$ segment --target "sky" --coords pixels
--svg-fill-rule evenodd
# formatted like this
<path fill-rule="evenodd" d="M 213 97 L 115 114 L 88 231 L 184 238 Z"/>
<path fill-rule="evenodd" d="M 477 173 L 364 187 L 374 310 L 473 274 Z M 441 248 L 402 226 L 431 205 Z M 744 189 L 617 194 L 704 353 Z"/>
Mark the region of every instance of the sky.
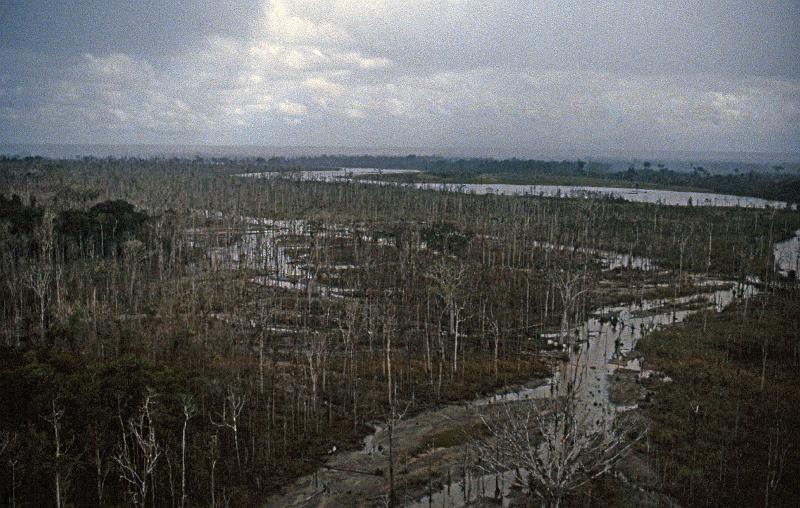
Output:
<path fill-rule="evenodd" d="M 800 0 L 658 0 L 402 0 L 250 0 L 28 1 L 4 0 L 0 5 L 0 143 L 190 144 L 353 147 L 366 146 L 481 150 L 514 155 L 668 150 L 692 151 L 799 152 L 800 143 Z"/>

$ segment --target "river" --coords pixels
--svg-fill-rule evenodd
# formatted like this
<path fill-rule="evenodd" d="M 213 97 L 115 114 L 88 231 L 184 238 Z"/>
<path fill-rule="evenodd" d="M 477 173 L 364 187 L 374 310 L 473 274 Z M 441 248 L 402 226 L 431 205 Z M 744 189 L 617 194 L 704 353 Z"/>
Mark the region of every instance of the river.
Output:
<path fill-rule="evenodd" d="M 419 189 L 467 193 L 478 195 L 494 194 L 499 195 L 586 198 L 597 197 L 620 199 L 632 202 L 658 204 L 677 206 L 704 206 L 760 208 L 787 208 L 787 203 L 780 201 L 772 201 L 754 197 L 739 196 L 714 193 L 632 188 L 561 185 L 472 184 L 454 184 L 419 182 L 411 183 L 364 179 L 359 178 L 371 175 L 408 174 L 420 172 L 416 170 L 365 168 L 342 168 L 335 170 L 313 170 L 278 173 L 274 172 L 250 173 L 238 175 L 246 177 L 271 178 L 281 176 L 306 181 L 354 181 L 365 184 L 380 185 L 394 185 Z"/>
<path fill-rule="evenodd" d="M 583 323 L 574 330 L 574 345 L 567 347 L 569 357 L 556 368 L 552 378 L 527 387 L 487 397 L 479 397 L 467 403 L 471 409 L 463 410 L 464 404 L 446 406 L 425 411 L 398 424 L 394 431 L 409 441 L 421 436 L 443 418 L 457 418 L 459 414 L 486 405 L 548 398 L 578 371 L 582 377 L 577 394 L 579 405 L 586 409 L 586 421 L 591 425 L 610 425 L 618 412 L 630 410 L 632 406 L 616 406 L 609 398 L 609 374 L 622 369 L 644 378 L 654 374 L 642 368 L 642 360 L 629 358 L 629 354 L 641 338 L 656 328 L 682 322 L 692 314 L 705 310 L 721 311 L 738 298 L 750 298 L 756 291 L 755 286 L 728 281 L 708 280 L 696 275 L 697 293 L 679 298 L 665 298 L 595 309 Z M 375 433 L 366 437 L 364 450 L 337 452 L 328 461 L 328 469 L 300 479 L 284 494 L 270 499 L 269 506 L 334 506 L 351 503 L 361 504 L 383 487 L 386 480 L 342 473 L 342 469 L 372 471 L 385 467 L 386 459 L 377 443 L 386 441 L 386 429 L 377 426 Z M 683 206 L 690 205 L 764 207 L 781 205 L 761 199 L 705 193 L 563 186 L 467 185 L 455 186 L 415 183 L 414 188 L 483 194 L 568 196 L 593 197 L 600 195 L 613 195 L 629 201 Z M 460 507 L 479 494 L 508 496 L 511 491 L 512 475 L 478 475 L 454 480 L 428 497 L 404 500 L 406 505 L 421 508 L 427 506 Z M 784 274 L 797 269 L 800 238 L 800 229 L 795 237 L 774 246 L 776 268 Z M 387 170 L 359 168 L 336 171 L 303 172 L 293 175 L 300 180 L 353 181 L 356 176 L 387 173 Z M 623 265 L 638 269 L 654 270 L 654 263 L 644 258 L 627 258 L 620 253 L 592 252 L 604 259 L 607 267 Z M 241 175 L 255 177 L 275 177 L 276 173 Z M 385 185 L 387 182 L 356 180 L 364 183 Z M 559 248 L 548 244 L 537 244 L 532 247 Z M 394 169 L 395 174 L 408 171 Z"/>

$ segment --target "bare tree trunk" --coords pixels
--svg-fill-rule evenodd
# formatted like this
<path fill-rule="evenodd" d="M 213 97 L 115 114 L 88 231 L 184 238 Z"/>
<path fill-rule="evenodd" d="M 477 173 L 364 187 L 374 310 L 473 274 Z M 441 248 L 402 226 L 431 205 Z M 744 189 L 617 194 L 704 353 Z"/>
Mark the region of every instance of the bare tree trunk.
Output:
<path fill-rule="evenodd" d="M 16 508 L 16 499 L 15 495 L 16 489 L 16 465 L 19 460 L 9 460 L 9 464 L 11 467 L 12 478 L 11 479 L 11 507 Z"/>
<path fill-rule="evenodd" d="M 28 286 L 33 290 L 37 297 L 39 302 L 39 328 L 40 340 L 44 342 L 45 334 L 45 323 L 46 307 L 47 291 L 49 287 L 52 273 L 50 268 L 47 266 L 45 267 L 40 267 L 29 274 Z"/>
<path fill-rule="evenodd" d="M 52 399 L 52 408 L 51 413 L 46 419 L 52 426 L 54 431 L 55 445 L 55 460 L 56 464 L 55 473 L 55 498 L 57 508 L 62 508 L 61 478 L 60 474 L 61 470 L 61 449 L 60 430 L 61 424 L 60 422 L 64 414 L 64 410 L 56 410 L 56 401 Z"/>
<path fill-rule="evenodd" d="M 185 397 L 183 403 L 183 410 L 184 420 L 182 429 L 181 450 L 181 500 L 180 504 L 181 508 L 185 506 L 187 497 L 186 492 L 186 455 L 187 433 L 188 420 L 196 413 L 196 407 L 193 400 L 189 397 Z"/>
<path fill-rule="evenodd" d="M 217 423 L 212 420 L 212 424 L 218 427 L 226 427 L 230 429 L 234 436 L 234 440 L 237 462 L 237 468 L 241 474 L 241 462 L 238 431 L 238 420 L 246 402 L 247 396 L 239 391 L 237 386 L 230 384 L 228 394 L 223 402 L 223 409 L 221 422 Z M 228 412 L 228 406 L 230 406 L 230 412 Z"/>
<path fill-rule="evenodd" d="M 393 414 L 392 420 L 388 427 L 389 441 L 389 477 L 390 481 L 389 498 L 388 503 L 389 507 L 395 507 L 395 496 L 394 473 L 393 439 L 394 416 Z"/>
<path fill-rule="evenodd" d="M 215 472 L 216 466 L 218 459 L 218 439 L 216 435 L 211 437 L 211 441 L 209 444 L 209 449 L 211 465 L 210 477 L 211 501 L 211 507 L 216 508 L 215 493 Z"/>
<path fill-rule="evenodd" d="M 457 372 L 458 348 L 459 344 L 458 329 L 458 320 L 456 317 L 454 320 L 454 313 L 451 306 L 451 331 L 454 337 L 454 343 L 453 366 L 453 373 Z"/>
<path fill-rule="evenodd" d="M 260 338 L 259 347 L 259 392 L 262 396 L 264 392 L 264 359 L 263 355 L 264 349 L 264 339 L 263 334 Z"/>

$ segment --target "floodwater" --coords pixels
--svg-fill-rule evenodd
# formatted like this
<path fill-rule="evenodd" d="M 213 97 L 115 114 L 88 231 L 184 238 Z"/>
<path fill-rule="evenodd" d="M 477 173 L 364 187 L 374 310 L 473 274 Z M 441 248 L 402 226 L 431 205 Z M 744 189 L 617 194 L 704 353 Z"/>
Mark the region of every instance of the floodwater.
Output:
<path fill-rule="evenodd" d="M 253 282 L 267 286 L 305 291 L 310 290 L 325 296 L 340 296 L 347 293 L 346 289 L 330 287 L 316 282 L 316 270 L 292 253 L 296 246 L 291 239 L 299 237 L 307 239 L 311 236 L 312 225 L 303 220 L 277 220 L 240 217 L 236 228 L 222 229 L 204 228 L 187 231 L 189 245 L 199 245 L 204 236 L 209 244 L 207 251 L 209 267 L 212 271 L 221 270 L 252 270 L 263 273 L 252 278 Z M 345 235 L 346 231 L 334 230 L 327 230 L 314 233 L 318 235 L 339 236 Z M 208 211 L 199 211 L 202 216 L 219 218 L 222 216 Z M 330 265 L 327 269 L 339 269 L 341 265 Z"/>
<path fill-rule="evenodd" d="M 759 198 L 712 193 L 648 189 L 562 185 L 471 184 L 417 183 L 390 182 L 376 180 L 358 179 L 359 183 L 379 185 L 395 185 L 427 190 L 433 190 L 481 195 L 493 194 L 497 195 L 586 198 L 599 197 L 620 199 L 631 202 L 683 206 L 704 206 L 760 208 L 787 208 L 787 203 L 780 201 L 772 201 Z M 337 170 L 317 170 L 286 173 L 270 172 L 241 174 L 246 177 L 271 178 L 281 175 L 303 181 L 354 181 L 354 177 L 373 175 L 418 173 L 418 170 L 365 168 L 342 168 Z"/>
<path fill-rule="evenodd" d="M 598 428 L 610 428 L 617 413 L 634 409 L 636 406 L 617 406 L 609 400 L 609 375 L 619 369 L 631 371 L 643 378 L 653 375 L 652 371 L 642 370 L 639 359 L 629 360 L 627 356 L 641 338 L 657 328 L 681 322 L 691 315 L 701 310 L 712 309 L 719 312 L 732 303 L 737 296 L 751 297 L 756 289 L 748 285 L 737 287 L 729 284 L 726 288 L 674 299 L 670 298 L 646 301 L 636 304 L 599 308 L 579 329 L 573 337 L 579 341 L 569 347 L 569 361 L 562 363 L 546 384 L 536 388 L 525 387 L 516 391 L 474 400 L 471 404 L 477 406 L 547 399 L 556 395 L 572 380 L 578 379 L 576 390 L 577 407 L 581 408 L 581 425 Z M 421 508 L 430 506 L 452 508 L 464 506 L 478 497 L 500 497 L 503 506 L 508 506 L 513 485 L 524 487 L 527 474 L 508 471 L 503 474 L 474 474 L 454 481 L 442 489 L 407 506 Z M 688 304 L 692 304 L 691 308 L 681 308 Z M 605 317 L 616 316 L 612 321 Z M 720 280 L 711 283 L 722 284 Z"/>
<path fill-rule="evenodd" d="M 692 314 L 705 310 L 721 311 L 737 299 L 748 298 L 755 294 L 756 288 L 752 284 L 706 279 L 698 276 L 693 279 L 698 291 L 694 294 L 677 298 L 653 299 L 626 305 L 605 306 L 594 310 L 582 324 L 572 331 L 564 349 L 568 359 L 560 364 L 550 379 L 513 390 L 487 397 L 476 398 L 467 404 L 475 412 L 492 405 L 525 401 L 545 400 L 558 395 L 570 380 L 580 379 L 576 393 L 584 424 L 596 428 L 610 428 L 617 414 L 634 409 L 636 405 L 616 405 L 610 401 L 610 374 L 625 370 L 642 379 L 653 377 L 669 383 L 670 378 L 643 368 L 642 360 L 629 356 L 639 340 L 657 328 L 682 322 Z M 477 470 L 468 470 L 428 496 L 406 501 L 408 506 L 421 508 L 433 506 L 450 507 L 465 506 L 478 497 L 499 498 L 500 504 L 508 506 L 526 482 L 526 471 L 511 471 L 501 474 L 485 474 Z M 345 478 L 337 480 L 328 477 L 329 494 L 312 491 L 313 487 L 307 486 L 300 491 L 315 498 L 315 503 L 325 505 L 327 496 L 334 501 L 342 490 L 360 497 L 362 487 L 375 484 Z M 612 252 L 588 249 L 587 253 L 598 256 L 607 269 L 622 266 L 646 270 L 658 270 L 650 259 L 632 257 Z M 382 465 L 385 459 L 376 442 L 385 438 L 385 428 L 376 427 L 375 432 L 365 437 L 361 454 L 372 456 Z M 425 411 L 403 423 L 411 428 L 427 416 Z M 800 237 L 787 241 L 781 251 L 796 247 Z M 551 249 L 566 248 L 538 242 L 535 247 Z M 292 486 L 289 496 L 296 492 Z M 554 339 L 562 339 L 555 333 Z"/>
<path fill-rule="evenodd" d="M 582 408 L 584 425 L 609 429 L 617 413 L 634 409 L 636 405 L 618 406 L 610 401 L 609 392 L 610 384 L 609 375 L 620 369 L 632 372 L 642 378 L 655 374 L 642 368 L 641 361 L 627 358 L 638 341 L 656 328 L 681 322 L 694 313 L 708 309 L 720 312 L 737 298 L 749 298 L 757 291 L 753 285 L 703 279 L 697 277 L 698 293 L 678 298 L 655 299 L 627 305 L 602 307 L 592 312 L 587 320 L 574 330 L 565 347 L 568 357 L 545 383 L 470 401 L 469 406 L 477 407 L 546 399 L 560 393 L 570 380 L 580 379 L 576 392 L 578 406 Z M 240 218 L 243 226 L 236 241 L 212 249 L 211 264 L 224 269 L 236 269 L 244 267 L 269 270 L 270 274 L 259 278 L 258 282 L 306 290 L 315 276 L 307 265 L 292 258 L 290 238 L 295 237 L 308 237 L 310 225 L 303 221 L 275 221 L 264 219 Z M 525 485 L 525 472 L 509 472 L 498 475 L 467 471 L 465 476 L 454 480 L 441 489 L 408 505 L 421 508 L 427 506 L 460 507 L 479 497 L 501 497 L 503 506 L 508 505 L 514 485 Z M 590 254 L 598 256 L 608 270 L 622 266 L 646 270 L 658 269 L 650 260 L 606 251 L 586 250 Z M 797 268 L 800 237 L 800 230 L 795 237 L 774 246 L 776 263 L 783 272 Z M 364 439 L 364 453 L 375 453 L 376 437 L 385 430 L 377 427 L 375 432 Z M 336 237 L 357 234 L 346 228 L 335 228 L 317 233 Z M 343 295 L 344 291 L 325 286 L 322 293 Z M 535 247 L 557 249 L 565 247 L 538 242 Z"/>
<path fill-rule="evenodd" d="M 355 177 L 371 175 L 380 175 L 399 174 L 418 173 L 418 170 L 398 169 L 362 168 L 343 168 L 339 169 L 274 172 L 247 173 L 238 175 L 243 177 L 264 178 L 273 178 L 280 177 L 303 181 L 350 181 Z"/>
<path fill-rule="evenodd" d="M 666 190 L 562 185 L 525 185 L 503 184 L 453 184 L 431 183 L 400 183 L 396 185 L 409 186 L 419 189 L 455 192 L 479 195 L 498 195 L 581 198 L 607 198 L 620 199 L 631 202 L 681 206 L 743 207 L 750 208 L 787 208 L 787 203 L 779 201 L 771 201 L 759 198 L 700 192 L 674 191 Z M 359 180 L 366 183 L 381 184 L 387 183 L 373 180 Z"/>
<path fill-rule="evenodd" d="M 582 247 L 578 247 L 577 251 L 597 258 L 605 270 L 613 270 L 621 268 L 636 269 L 647 271 L 657 270 L 657 266 L 648 258 L 614 252 Z M 534 241 L 532 246 L 543 248 L 549 250 L 564 250 L 571 251 L 576 250 L 576 247 L 557 245 L 547 242 Z"/>
<path fill-rule="evenodd" d="M 260 285 L 306 292 L 324 297 L 343 298 L 358 293 L 358 289 L 333 286 L 319 282 L 319 274 L 324 270 L 328 278 L 338 278 L 343 271 L 357 268 L 354 264 L 333 262 L 325 259 L 313 262 L 308 255 L 298 252 L 313 245 L 311 239 L 344 239 L 352 241 L 357 238 L 381 246 L 390 245 L 390 240 L 383 236 L 371 235 L 347 226 L 330 224 L 322 228 L 302 219 L 286 220 L 246 217 L 237 217 L 229 227 L 193 228 L 186 231 L 188 246 L 199 246 L 205 244 L 208 268 L 213 271 L 251 270 L 257 273 L 251 280 Z M 196 210 L 196 214 L 205 218 L 224 219 L 220 211 Z"/>
<path fill-rule="evenodd" d="M 773 251 L 776 265 L 781 275 L 788 276 L 790 271 L 794 271 L 796 275 L 800 273 L 800 230 L 796 230 L 794 238 L 781 242 L 775 244 Z"/>

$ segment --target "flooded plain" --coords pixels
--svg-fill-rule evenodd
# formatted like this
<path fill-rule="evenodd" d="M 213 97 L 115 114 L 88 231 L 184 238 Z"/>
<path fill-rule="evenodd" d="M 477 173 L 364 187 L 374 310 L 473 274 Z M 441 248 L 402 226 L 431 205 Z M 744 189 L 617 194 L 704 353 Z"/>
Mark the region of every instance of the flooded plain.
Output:
<path fill-rule="evenodd" d="M 704 310 L 721 311 L 737 299 L 752 297 L 757 291 L 756 286 L 694 276 L 695 293 L 687 296 L 654 299 L 597 308 L 566 337 L 556 333 L 538 337 L 542 344 L 562 352 L 563 361 L 557 362 L 550 379 L 532 379 L 524 386 L 504 390 L 490 396 L 479 396 L 469 402 L 432 408 L 397 423 L 394 429 L 396 454 L 412 454 L 405 467 L 410 476 L 419 476 L 423 458 L 412 455 L 437 428 L 457 422 L 474 422 L 480 408 L 500 404 L 545 400 L 557 396 L 570 379 L 581 378 L 577 391 L 577 403 L 584 411 L 584 425 L 610 429 L 619 413 L 637 408 L 635 403 L 614 403 L 610 395 L 611 375 L 622 371 L 638 379 L 656 378 L 669 383 L 669 378 L 646 369 L 646 359 L 630 356 L 638 341 L 657 328 L 682 322 L 691 315 Z M 313 234 L 334 239 L 362 235 L 345 227 L 313 232 L 313 225 L 300 221 L 272 221 L 265 219 L 244 218 L 245 225 L 235 240 L 211 251 L 211 264 L 235 270 L 245 267 L 269 272 L 252 279 L 257 283 L 307 291 L 313 286 L 320 296 L 343 296 L 345 289 L 315 284 L 317 268 L 294 251 L 293 238 L 308 238 Z M 382 471 L 387 465 L 387 430 L 385 425 L 377 424 L 373 433 L 365 437 L 362 450 L 335 452 L 322 468 L 290 485 L 284 494 L 270 498 L 268 506 L 373 506 L 386 486 L 386 479 L 369 471 Z M 420 184 L 401 184 L 423 189 L 484 194 L 571 196 L 587 198 L 610 194 L 631 201 L 679 205 L 770 207 L 778 204 L 759 199 L 701 193 L 559 186 L 512 186 Z M 421 507 L 428 506 L 456 507 L 465 506 L 480 497 L 488 497 L 506 507 L 525 484 L 525 471 L 488 474 L 467 466 L 454 479 L 448 471 L 446 482 L 438 471 L 437 488 L 410 487 L 405 492 L 418 494 L 402 500 L 405 506 Z M 650 271 L 660 270 L 650 259 L 619 253 L 587 249 L 578 250 L 598 259 L 605 270 L 623 268 Z M 784 276 L 798 268 L 799 230 L 794 238 L 774 244 L 776 267 Z M 392 170 L 360 168 L 352 170 L 304 172 L 290 176 L 301 180 L 354 181 L 355 176 L 385 173 Z M 535 241 L 530 248 L 563 249 L 567 247 Z M 329 267 L 353 267 L 331 261 Z M 443 452 L 457 455 L 460 446 Z M 272 173 L 245 176 L 277 177 Z M 387 182 L 365 181 L 386 186 Z"/>
<path fill-rule="evenodd" d="M 771 201 L 759 198 L 700 192 L 608 187 L 596 187 L 561 185 L 524 185 L 502 184 L 456 184 L 414 183 L 405 185 L 413 185 L 415 188 L 454 192 L 461 192 L 478 195 L 493 194 L 499 195 L 583 198 L 601 198 L 619 199 L 631 202 L 681 206 L 742 207 L 749 208 L 786 208 L 787 203 L 778 201 Z"/>
<path fill-rule="evenodd" d="M 657 328 L 682 322 L 692 314 L 705 310 L 720 312 L 738 298 L 749 298 L 757 291 L 753 285 L 706 279 L 697 276 L 694 280 L 697 293 L 676 298 L 663 298 L 597 308 L 565 338 L 556 333 L 539 337 L 542 342 L 552 335 L 548 343 L 566 356 L 555 367 L 550 379 L 532 379 L 525 385 L 489 396 L 481 396 L 465 403 L 450 404 L 427 410 L 397 423 L 394 429 L 396 456 L 411 455 L 404 464 L 395 465 L 418 480 L 425 472 L 425 457 L 409 451 L 419 449 L 436 432 L 451 425 L 474 425 L 478 414 L 489 406 L 549 399 L 558 395 L 571 379 L 580 378 L 577 390 L 577 404 L 583 409 L 583 425 L 610 428 L 617 414 L 637 408 L 635 404 L 614 404 L 610 397 L 610 374 L 623 371 L 640 379 L 655 377 L 669 383 L 669 378 L 645 368 L 646 360 L 629 356 L 638 341 Z M 376 425 L 374 432 L 364 438 L 364 446 L 361 450 L 337 452 L 323 468 L 289 486 L 285 494 L 270 499 L 268 506 L 372 506 L 378 498 L 375 493 L 385 490 L 386 478 L 349 471 L 380 471 L 388 465 L 386 425 Z M 437 506 L 453 508 L 464 506 L 480 498 L 489 498 L 503 506 L 508 506 L 524 487 L 526 478 L 525 471 L 511 471 L 501 474 L 488 474 L 476 468 L 455 466 L 456 475 L 437 469 L 435 486 L 417 487 L 418 497 L 413 497 L 414 488 L 409 488 L 401 505 L 419 508 Z M 654 269 L 654 264 L 647 259 L 626 260 L 624 255 L 602 252 L 607 265 L 635 265 L 635 269 Z M 436 453 L 447 454 L 458 463 L 463 445 Z"/>
<path fill-rule="evenodd" d="M 268 178 L 283 177 L 306 181 L 320 181 L 337 182 L 348 181 L 376 185 L 394 185 L 419 189 L 484 195 L 489 194 L 515 196 L 564 197 L 575 198 L 599 198 L 619 199 L 631 202 L 683 206 L 742 207 L 749 208 L 787 208 L 787 203 L 780 201 L 772 201 L 759 198 L 703 192 L 699 192 L 613 187 L 604 187 L 565 185 L 470 184 L 457 184 L 418 182 L 412 183 L 364 179 L 361 176 L 418 173 L 418 170 L 365 168 L 341 168 L 341 169 L 280 172 L 247 173 L 239 175 L 245 177 Z"/>
<path fill-rule="evenodd" d="M 800 274 L 800 230 L 797 230 L 794 237 L 784 241 L 775 244 L 773 253 L 777 267 L 781 275 L 785 276 L 789 276 L 792 271 L 795 275 Z"/>

